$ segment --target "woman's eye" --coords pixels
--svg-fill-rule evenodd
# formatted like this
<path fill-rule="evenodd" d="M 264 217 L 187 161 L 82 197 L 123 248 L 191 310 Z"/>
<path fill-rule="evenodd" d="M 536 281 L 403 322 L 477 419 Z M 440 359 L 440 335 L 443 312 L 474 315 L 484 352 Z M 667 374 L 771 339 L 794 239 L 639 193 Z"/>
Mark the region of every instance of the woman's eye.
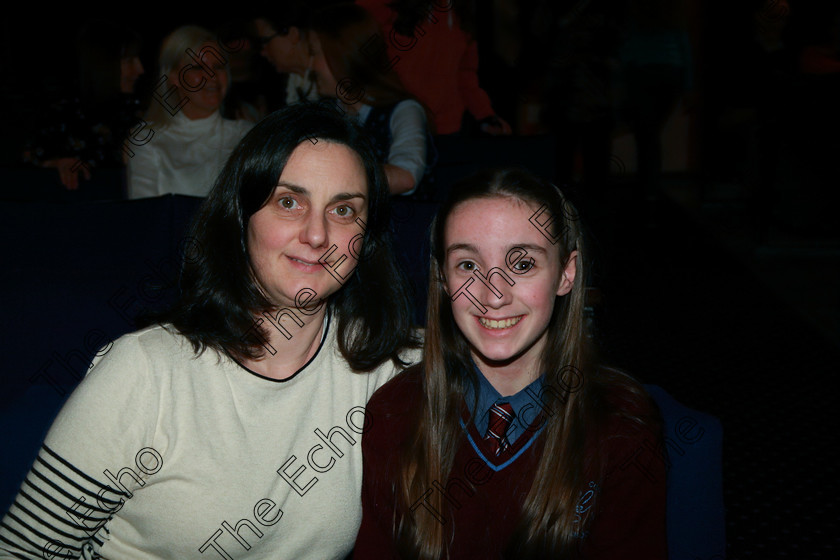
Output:
<path fill-rule="evenodd" d="M 346 205 L 336 207 L 333 211 L 336 215 L 343 218 L 350 217 L 356 212 L 353 207 Z"/>
<path fill-rule="evenodd" d="M 298 202 L 294 198 L 290 197 L 281 197 L 278 202 L 281 207 L 288 210 L 294 210 L 298 208 Z"/>

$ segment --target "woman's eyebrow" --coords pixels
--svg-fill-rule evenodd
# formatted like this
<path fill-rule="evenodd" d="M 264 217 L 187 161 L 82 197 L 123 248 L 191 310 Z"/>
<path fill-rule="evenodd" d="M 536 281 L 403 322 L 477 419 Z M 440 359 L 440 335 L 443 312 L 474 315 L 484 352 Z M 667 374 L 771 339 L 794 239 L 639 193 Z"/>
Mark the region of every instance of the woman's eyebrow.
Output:
<path fill-rule="evenodd" d="M 363 193 L 359 192 L 354 193 L 350 192 L 345 192 L 343 193 L 339 193 L 332 197 L 332 201 L 341 201 L 348 200 L 356 198 L 366 199 L 366 197 Z"/>
<path fill-rule="evenodd" d="M 308 196 L 310 193 L 306 188 L 290 183 L 282 181 L 279 181 L 276 186 L 276 188 L 286 188 L 294 193 L 303 194 Z"/>
<path fill-rule="evenodd" d="M 311 196 L 311 192 L 307 188 L 287 182 L 281 181 L 277 183 L 277 188 L 285 188 L 295 193 L 304 195 L 308 197 Z M 344 201 L 356 198 L 366 199 L 365 193 L 360 192 L 341 192 L 343 193 L 338 193 L 332 197 L 331 202 L 340 201 Z"/>

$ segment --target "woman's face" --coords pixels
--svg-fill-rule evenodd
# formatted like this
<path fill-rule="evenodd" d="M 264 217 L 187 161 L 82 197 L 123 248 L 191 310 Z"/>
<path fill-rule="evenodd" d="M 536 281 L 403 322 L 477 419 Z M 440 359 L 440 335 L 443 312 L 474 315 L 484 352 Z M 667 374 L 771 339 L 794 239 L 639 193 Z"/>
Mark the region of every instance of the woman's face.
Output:
<path fill-rule="evenodd" d="M 120 91 L 126 94 L 133 93 L 136 82 L 140 76 L 145 72 L 139 56 L 132 56 L 121 58 L 121 68 Z"/>
<path fill-rule="evenodd" d="M 321 97 L 338 97 L 337 91 L 338 83 L 329 66 L 320 44 L 317 33 L 311 33 L 312 63 L 312 69 L 317 87 L 318 93 Z"/>
<path fill-rule="evenodd" d="M 575 258 L 571 259 L 566 269 L 562 271 L 558 248 L 530 220 L 537 209 L 518 199 L 507 197 L 470 199 L 456 206 L 447 220 L 444 236 L 445 259 L 444 263 L 445 287 L 450 299 L 455 322 L 469 343 L 473 358 L 480 369 L 512 367 L 526 374 L 532 374 L 542 352 L 556 297 L 567 294 L 572 288 L 575 272 Z"/>
<path fill-rule="evenodd" d="M 248 249 L 253 269 L 260 286 L 271 302 L 278 307 L 312 307 L 317 300 L 325 299 L 340 288 L 353 271 L 357 263 L 355 257 L 361 250 L 362 227 L 356 220 L 366 221 L 368 204 L 367 176 L 361 158 L 346 145 L 324 140 L 313 139 L 302 142 L 292 153 L 268 202 L 250 218 L 248 225 Z M 308 302 L 300 303 L 302 295 L 316 293 Z"/>
<path fill-rule="evenodd" d="M 209 42 L 202 45 L 195 53 L 201 62 L 201 67 L 189 56 L 184 56 L 179 63 L 172 71 L 169 76 L 169 82 L 177 87 L 182 98 L 186 97 L 189 101 L 182 109 L 185 116 L 191 119 L 199 119 L 209 117 L 219 109 L 226 95 L 228 86 L 228 76 L 225 62 L 216 55 L 224 56 L 216 43 Z"/>
<path fill-rule="evenodd" d="M 271 23 L 264 19 L 255 19 L 254 24 L 257 35 L 261 42 L 261 49 L 260 54 L 268 60 L 279 73 L 297 72 L 297 55 L 295 50 L 299 47 L 298 43 L 303 40 L 298 28 L 292 27 L 282 34 L 278 33 Z"/>

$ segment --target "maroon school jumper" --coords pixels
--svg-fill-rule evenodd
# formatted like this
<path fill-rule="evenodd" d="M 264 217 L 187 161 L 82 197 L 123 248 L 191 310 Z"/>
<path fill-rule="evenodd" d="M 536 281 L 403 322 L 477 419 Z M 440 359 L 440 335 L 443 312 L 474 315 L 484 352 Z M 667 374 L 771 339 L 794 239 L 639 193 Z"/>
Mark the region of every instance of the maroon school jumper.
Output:
<path fill-rule="evenodd" d="M 607 436 L 601 446 L 606 476 L 600 487 L 593 482 L 589 485 L 594 491 L 581 497 L 579 508 L 595 508 L 595 517 L 582 543 L 581 558 L 612 560 L 629 559 L 654 560 L 667 558 L 665 515 L 666 503 L 666 467 L 656 450 L 661 448 L 659 435 L 635 427 L 628 420 L 616 419 L 608 423 Z M 449 535 L 454 528 L 454 537 L 449 548 L 449 557 L 456 560 L 500 558 L 518 520 L 521 507 L 530 487 L 543 444 L 540 431 L 523 433 L 508 450 L 496 458 L 471 423 L 467 436 L 462 438 L 447 485 L 432 483 L 425 493 L 443 492 L 449 505 L 449 512 L 438 512 L 419 495 L 413 503 L 414 515 L 432 515 L 444 521 Z M 395 512 L 394 484 L 398 477 L 398 453 L 420 401 L 422 363 L 405 371 L 376 391 L 366 407 L 366 421 L 369 425 L 362 442 L 364 469 L 362 491 L 363 518 L 354 551 L 355 559 L 374 559 L 399 558 L 394 547 L 392 528 L 404 511 Z"/>

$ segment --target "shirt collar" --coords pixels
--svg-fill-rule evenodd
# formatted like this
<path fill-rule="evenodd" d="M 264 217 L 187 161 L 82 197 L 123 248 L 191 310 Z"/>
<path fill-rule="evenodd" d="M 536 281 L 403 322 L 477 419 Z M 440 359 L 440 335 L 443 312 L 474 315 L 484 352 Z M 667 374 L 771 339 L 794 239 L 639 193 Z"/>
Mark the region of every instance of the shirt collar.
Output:
<path fill-rule="evenodd" d="M 514 395 L 503 397 L 492 385 L 477 366 L 473 363 L 479 382 L 479 389 L 477 406 L 475 410 L 470 410 L 474 422 L 480 434 L 485 433 L 488 422 L 488 412 L 493 403 L 510 403 L 516 418 L 521 418 L 521 409 L 530 403 L 533 407 L 534 399 L 531 395 L 538 394 L 542 387 L 544 376 L 539 377 Z M 472 387 L 468 386 L 465 397 L 468 407 L 473 407 L 474 396 Z"/>

